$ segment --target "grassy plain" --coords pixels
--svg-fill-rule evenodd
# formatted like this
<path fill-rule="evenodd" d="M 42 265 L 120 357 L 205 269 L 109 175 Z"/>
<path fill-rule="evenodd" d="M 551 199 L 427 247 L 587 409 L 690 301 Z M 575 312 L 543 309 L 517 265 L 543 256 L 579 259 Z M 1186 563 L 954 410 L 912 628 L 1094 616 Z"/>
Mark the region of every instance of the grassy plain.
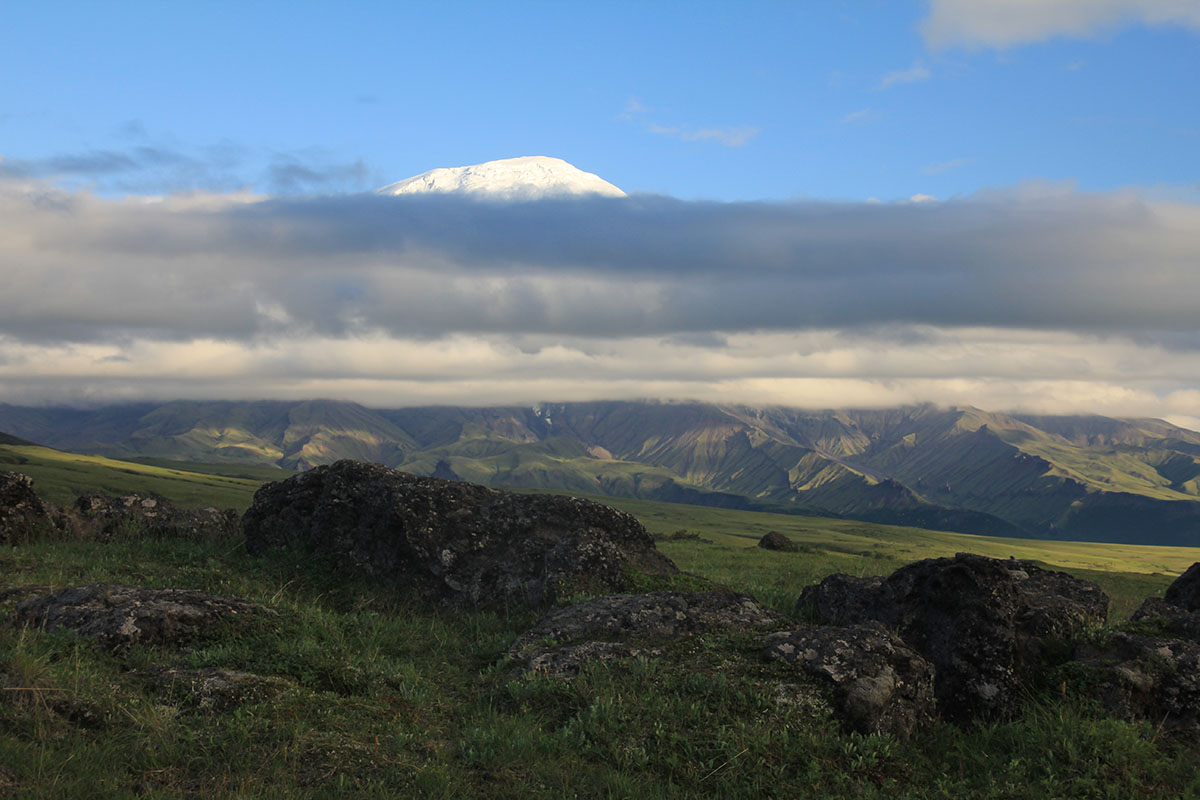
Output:
<path fill-rule="evenodd" d="M 415 597 L 282 553 L 250 558 L 238 540 L 132 539 L 111 542 L 47 541 L 0 549 L 0 618 L 24 595 L 7 587 L 42 591 L 97 581 L 202 589 L 257 601 L 280 612 L 241 631 L 186 648 L 138 647 L 114 655 L 62 635 L 0 627 L 0 798 L 339 798 L 343 797 L 514 798 L 1044 798 L 1200 797 L 1196 738 L 1171 736 L 1155 726 L 1111 720 L 1063 686 L 1033 687 L 1019 718 L 962 728 L 938 723 L 909 741 L 845 733 L 821 711 L 821 690 L 778 664 L 762 664 L 752 639 L 701 637 L 669 659 L 634 661 L 590 669 L 572 681 L 515 675 L 503 652 L 539 615 L 528 611 L 480 613 L 427 606 Z M 664 540 L 659 546 L 684 568 L 755 595 L 788 614 L 801 587 L 831 572 L 883 573 L 914 559 L 965 550 L 1022 557 L 1095 572 L 1111 582 L 1126 581 L 1125 594 L 1159 590 L 1194 558 L 1187 549 L 1001 540 L 836 520 L 607 499 L 641 518 L 652 532 L 700 537 Z M 29 471 L 60 502 L 75 489 L 156 492 L 179 502 L 244 507 L 260 477 L 235 478 L 84 457 L 17 451 L 25 463 L 0 466 Z M 185 691 L 158 689 L 148 676 L 155 667 L 242 669 L 271 679 L 270 689 L 228 710 L 205 706 Z M 753 545 L 766 530 L 778 530 L 801 544 L 800 553 L 768 552 Z"/>

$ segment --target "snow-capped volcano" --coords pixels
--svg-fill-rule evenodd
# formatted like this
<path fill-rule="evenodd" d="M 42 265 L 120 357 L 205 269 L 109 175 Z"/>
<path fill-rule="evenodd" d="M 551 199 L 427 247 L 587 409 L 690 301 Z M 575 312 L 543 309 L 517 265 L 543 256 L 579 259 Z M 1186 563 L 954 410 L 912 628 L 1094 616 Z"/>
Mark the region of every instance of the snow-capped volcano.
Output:
<path fill-rule="evenodd" d="M 500 200 L 533 200 L 551 197 L 594 195 L 617 197 L 626 196 L 623 191 L 594 174 L 582 171 L 562 159 L 542 156 L 531 156 L 492 161 L 470 166 L 436 169 L 383 187 L 378 190 L 379 194 L 396 195 L 432 192 L 439 193 L 464 193 Z"/>

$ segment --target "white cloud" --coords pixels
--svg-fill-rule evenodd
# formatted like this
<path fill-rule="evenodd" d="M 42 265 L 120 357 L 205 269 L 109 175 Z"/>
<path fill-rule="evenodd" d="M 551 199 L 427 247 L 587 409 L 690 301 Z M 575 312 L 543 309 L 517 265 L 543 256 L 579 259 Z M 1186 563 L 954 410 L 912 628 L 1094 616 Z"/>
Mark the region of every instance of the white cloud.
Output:
<path fill-rule="evenodd" d="M 727 147 L 740 147 L 746 145 L 760 133 L 760 129 L 754 127 L 744 126 L 729 128 L 707 128 L 695 129 L 684 126 L 667 127 L 652 123 L 648 129 L 651 133 L 690 142 L 705 141 L 713 141 Z"/>
<path fill-rule="evenodd" d="M 932 74 L 928 67 L 918 62 L 908 69 L 889 73 L 882 77 L 878 86 L 879 89 L 886 89 L 893 86 L 918 82 L 929 79 Z"/>
<path fill-rule="evenodd" d="M 973 48 L 1006 48 L 1025 43 L 1044 41 L 1057 36 L 1089 38 L 1105 31 L 1132 24 L 1161 25 L 1177 25 L 1200 31 L 1200 3 L 1195 0 L 931 0 L 929 15 L 920 26 L 927 45 L 936 48 L 962 46 Z"/>

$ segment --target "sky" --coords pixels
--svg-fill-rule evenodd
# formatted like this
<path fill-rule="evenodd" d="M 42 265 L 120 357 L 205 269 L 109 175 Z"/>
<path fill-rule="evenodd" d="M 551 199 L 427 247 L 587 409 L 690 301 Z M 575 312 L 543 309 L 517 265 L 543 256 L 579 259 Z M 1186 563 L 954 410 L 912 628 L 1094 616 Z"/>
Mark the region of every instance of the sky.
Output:
<path fill-rule="evenodd" d="M 385 407 L 630 398 L 693 399 L 820 408 L 930 402 L 1012 411 L 1151 416 L 1200 427 L 1200 4 L 1200 0 L 959 0 L 793 3 L 209 3 L 8 3 L 0 35 L 0 189 L 0 402 L 85 405 L 141 399 L 334 397 Z M 432 169 L 527 155 L 557 156 L 624 189 L 630 196 L 501 204 L 443 196 L 379 197 L 372 189 Z"/>

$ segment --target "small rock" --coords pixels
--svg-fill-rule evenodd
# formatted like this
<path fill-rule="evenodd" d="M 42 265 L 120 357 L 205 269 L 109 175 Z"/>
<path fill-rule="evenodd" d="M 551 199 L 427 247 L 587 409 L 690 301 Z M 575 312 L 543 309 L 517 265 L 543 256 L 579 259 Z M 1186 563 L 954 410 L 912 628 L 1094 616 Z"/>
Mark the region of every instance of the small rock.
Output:
<path fill-rule="evenodd" d="M 48 630 L 69 629 L 81 637 L 92 639 L 109 649 L 118 650 L 136 644 L 181 644 L 206 635 L 221 624 L 237 618 L 272 613 L 269 609 L 237 599 L 182 589 L 148 589 L 115 584 L 92 584 L 63 590 L 49 595 L 26 599 L 17 605 L 12 617 L 16 624 Z"/>
<path fill-rule="evenodd" d="M 758 541 L 757 546 L 764 549 L 785 552 L 799 552 L 799 546 L 786 536 L 775 531 L 770 531 Z"/>
<path fill-rule="evenodd" d="M 190 669 L 173 669 L 160 667 L 149 672 L 147 676 L 150 683 L 159 690 L 183 695 L 190 704 L 202 710 L 222 712 L 246 703 L 266 700 L 276 695 L 289 684 L 285 679 L 266 677 L 243 671 L 212 668 Z"/>
<path fill-rule="evenodd" d="M 206 508 L 202 509 L 181 509 L 162 499 L 133 494 L 116 497 L 99 494 L 89 494 L 78 497 L 74 507 L 79 519 L 78 526 L 82 535 L 102 541 L 128 537 L 149 538 L 168 536 L 181 536 L 215 539 L 236 537 L 240 532 L 240 521 L 236 512 L 229 509 Z"/>
<path fill-rule="evenodd" d="M 768 635 L 763 657 L 768 661 L 789 661 L 801 666 L 805 673 L 832 684 L 835 697 L 835 712 L 848 728 L 863 733 L 887 733 L 903 738 L 935 718 L 934 670 L 931 664 L 897 638 L 878 625 L 848 627 L 811 627 Z"/>
<path fill-rule="evenodd" d="M 0 472 L 0 545 L 21 543 L 56 529 L 57 525 L 51 506 L 44 504 L 34 491 L 32 478 L 22 473 Z"/>
<path fill-rule="evenodd" d="M 509 649 L 509 657 L 523 663 L 522 671 L 537 670 L 553 674 L 578 673 L 578 663 L 595 658 L 604 660 L 642 655 L 659 656 L 662 652 L 648 649 L 647 644 L 660 643 L 705 632 L 753 630 L 778 624 L 782 617 L 745 595 L 719 592 L 656 592 L 636 595 L 626 594 L 606 596 L 550 611 L 538 625 L 518 638 Z"/>

